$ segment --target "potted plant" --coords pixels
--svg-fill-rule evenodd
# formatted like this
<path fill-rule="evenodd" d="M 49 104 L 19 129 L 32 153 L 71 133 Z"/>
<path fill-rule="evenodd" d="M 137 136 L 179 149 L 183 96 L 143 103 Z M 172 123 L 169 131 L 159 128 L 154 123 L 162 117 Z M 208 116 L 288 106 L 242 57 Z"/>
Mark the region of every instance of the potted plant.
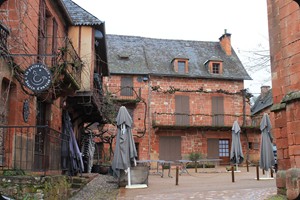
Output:
<path fill-rule="evenodd" d="M 101 161 L 100 166 L 99 173 L 102 174 L 106 174 L 108 173 L 111 166 L 110 156 L 107 156 L 104 152 L 104 156 L 102 162 Z"/>

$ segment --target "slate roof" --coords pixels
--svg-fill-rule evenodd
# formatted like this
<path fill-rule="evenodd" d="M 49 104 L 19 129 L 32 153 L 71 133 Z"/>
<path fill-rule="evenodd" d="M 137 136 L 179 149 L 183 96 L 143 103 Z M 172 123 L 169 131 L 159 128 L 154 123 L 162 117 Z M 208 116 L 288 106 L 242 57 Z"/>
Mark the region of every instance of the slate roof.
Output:
<path fill-rule="evenodd" d="M 270 90 L 272 89 L 268 90 L 265 96 L 263 98 L 262 95 L 259 95 L 254 103 L 254 104 L 251 108 L 251 115 L 254 115 L 260 111 L 268 107 L 273 105 L 272 90 Z"/>
<path fill-rule="evenodd" d="M 232 56 L 227 56 L 221 47 L 219 42 L 195 41 L 183 40 L 158 39 L 135 36 L 113 35 L 107 34 L 108 64 L 111 74 L 148 74 L 162 76 L 175 76 L 201 78 L 231 79 L 238 80 L 251 80 L 251 78 L 246 71 L 233 49 L 232 50 Z M 188 62 L 189 74 L 179 74 L 175 72 L 170 62 L 175 58 L 186 58 L 190 60 Z M 223 61 L 223 74 L 210 74 L 205 63 L 212 58 Z"/>
<path fill-rule="evenodd" d="M 103 22 L 75 3 L 71 0 L 62 0 L 71 19 L 73 25 L 77 25 L 81 26 L 88 25 L 101 25 Z"/>

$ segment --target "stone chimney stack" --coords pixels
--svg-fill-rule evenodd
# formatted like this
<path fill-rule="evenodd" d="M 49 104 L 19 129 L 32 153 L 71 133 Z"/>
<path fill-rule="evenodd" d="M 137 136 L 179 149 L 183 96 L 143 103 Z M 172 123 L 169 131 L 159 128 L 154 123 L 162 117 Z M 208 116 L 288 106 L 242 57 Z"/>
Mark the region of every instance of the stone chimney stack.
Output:
<path fill-rule="evenodd" d="M 223 50 L 226 54 L 226 55 L 230 56 L 232 54 L 231 49 L 232 48 L 231 45 L 231 34 L 227 33 L 227 31 L 225 28 L 224 33 L 219 39 L 220 40 L 220 44 Z"/>
<path fill-rule="evenodd" d="M 261 86 L 261 98 L 264 98 L 270 89 L 270 86 Z"/>

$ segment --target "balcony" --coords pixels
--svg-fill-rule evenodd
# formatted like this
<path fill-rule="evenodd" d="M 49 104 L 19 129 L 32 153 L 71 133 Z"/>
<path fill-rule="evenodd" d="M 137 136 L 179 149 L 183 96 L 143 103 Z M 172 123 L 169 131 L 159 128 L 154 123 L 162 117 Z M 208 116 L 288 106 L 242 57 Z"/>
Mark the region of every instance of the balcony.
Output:
<path fill-rule="evenodd" d="M 67 170 L 68 166 L 62 166 L 62 161 L 66 162 L 69 158 L 69 148 L 63 149 L 61 148 L 64 146 L 68 147 L 69 141 L 69 136 L 61 137 L 62 133 L 59 132 L 46 126 L 0 126 L 0 166 L 4 169 L 19 169 L 24 171 L 42 175 L 51 174 L 61 174 L 62 170 Z"/>
<path fill-rule="evenodd" d="M 114 86 L 110 86 L 106 88 L 105 92 L 110 95 L 113 100 L 121 102 L 134 103 L 140 102 L 141 98 L 141 88 L 139 87 L 128 87 Z"/>
<path fill-rule="evenodd" d="M 53 81 L 55 89 L 55 93 L 56 97 L 62 96 L 66 96 L 75 93 L 75 91 L 80 89 L 81 81 L 81 75 L 83 64 L 80 58 L 76 52 L 72 44 L 69 39 L 65 39 L 65 47 L 60 48 L 60 49 L 57 55 L 51 60 L 51 64 L 50 64 L 48 59 L 48 65 L 52 66 L 51 70 L 53 75 Z"/>
<path fill-rule="evenodd" d="M 239 120 L 238 121 L 241 127 L 251 129 L 258 129 L 259 127 L 262 116 L 258 116 L 254 118 L 252 118 L 248 115 L 245 116 L 245 121 L 243 125 L 244 115 L 231 115 L 221 114 L 217 115 L 199 114 L 191 114 L 169 113 L 152 113 L 152 121 L 153 127 L 157 128 L 168 129 L 177 129 L 198 128 L 208 130 L 231 130 L 233 124 L 235 120 Z"/>
<path fill-rule="evenodd" d="M 67 100 L 67 104 L 71 109 L 69 110 L 75 110 L 80 117 L 81 115 L 83 123 L 84 122 L 101 122 L 104 120 L 102 115 L 104 103 L 103 99 L 102 78 L 98 73 L 94 73 L 93 89 L 86 91 L 78 91 L 73 95 L 68 97 Z"/>

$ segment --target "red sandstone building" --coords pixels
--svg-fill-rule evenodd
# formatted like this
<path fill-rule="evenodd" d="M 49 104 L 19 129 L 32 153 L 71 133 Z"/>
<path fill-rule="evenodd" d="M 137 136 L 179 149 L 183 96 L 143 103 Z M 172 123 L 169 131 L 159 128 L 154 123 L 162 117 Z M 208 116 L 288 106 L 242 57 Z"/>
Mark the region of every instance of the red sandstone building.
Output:
<path fill-rule="evenodd" d="M 104 82 L 107 89 L 116 102 L 127 107 L 133 118 L 134 123 L 133 132 L 138 149 L 139 159 L 164 160 L 176 161 L 182 159 L 187 159 L 190 153 L 200 152 L 206 158 L 221 158 L 223 164 L 229 164 L 232 128 L 233 122 L 237 120 L 242 129 L 241 138 L 245 157 L 251 161 L 258 161 L 259 155 L 260 130 L 254 127 L 250 118 L 250 108 L 247 93 L 244 89 L 244 80 L 251 80 L 231 45 L 231 34 L 226 33 L 219 38 L 220 41 L 214 42 L 156 39 L 130 36 L 112 35 L 107 35 L 108 63 L 110 70 L 110 77 Z"/>
<path fill-rule="evenodd" d="M 61 174 L 62 170 L 69 170 L 70 165 L 66 164 L 70 160 L 69 143 L 63 140 L 69 138 L 71 131 L 67 129 L 63 120 L 63 113 L 69 113 L 71 125 L 79 144 L 85 124 L 102 121 L 103 117 L 101 113 L 102 77 L 108 74 L 105 39 L 105 30 L 104 23 L 86 11 L 70 0 L 41 0 L 37 1 L 19 0 L 0 0 L 0 7 L 0 87 L 1 102 L 0 107 L 0 166 L 9 169 L 21 169 L 26 171 L 47 173 L 49 172 Z"/>
<path fill-rule="evenodd" d="M 268 0 L 268 8 L 269 30 L 270 46 L 271 60 L 273 103 L 272 110 L 274 113 L 275 120 L 273 130 L 276 139 L 278 159 L 278 164 L 277 183 L 278 193 L 282 193 L 287 195 L 288 199 L 299 199 L 300 189 L 300 131 L 300 90 L 300 34 L 299 30 L 300 16 L 299 1 L 285 0 L 272 1 Z"/>

